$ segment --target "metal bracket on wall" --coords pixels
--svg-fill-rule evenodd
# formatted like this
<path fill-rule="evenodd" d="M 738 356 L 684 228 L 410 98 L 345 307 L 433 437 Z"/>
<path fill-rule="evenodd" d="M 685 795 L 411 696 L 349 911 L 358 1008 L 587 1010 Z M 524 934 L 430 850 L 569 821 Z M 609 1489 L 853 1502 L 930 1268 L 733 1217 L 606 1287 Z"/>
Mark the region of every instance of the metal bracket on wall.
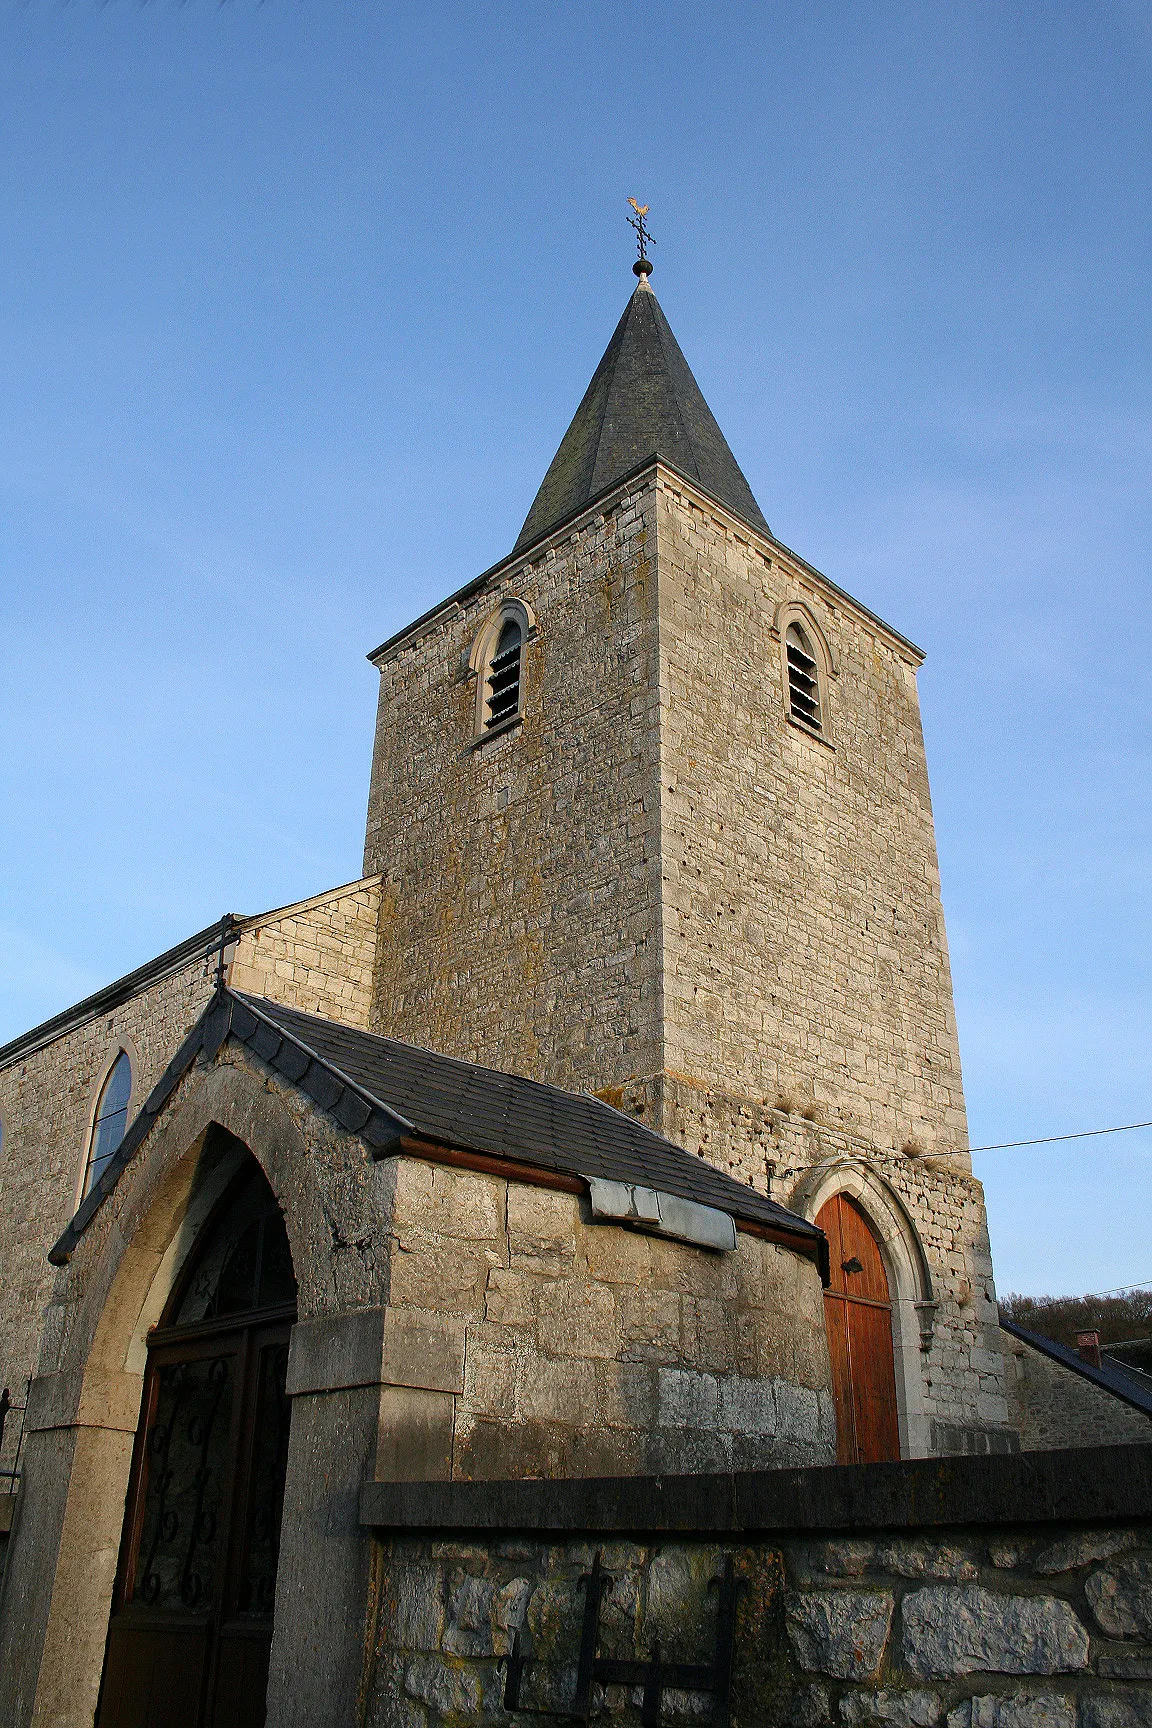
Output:
<path fill-rule="evenodd" d="M 736 1579 L 731 1556 L 726 1559 L 723 1574 L 710 1582 L 719 1592 L 715 1655 L 711 1664 L 691 1664 L 663 1660 L 657 1640 L 647 1661 L 601 1657 L 597 1653 L 601 1601 L 613 1578 L 602 1570 L 598 1550 L 590 1572 L 579 1579 L 586 1590 L 575 1693 L 571 1707 L 563 1711 L 520 1704 L 520 1687 L 526 1667 L 536 1660 L 526 1628 L 518 1628 L 506 1664 L 504 1710 L 588 1723 L 593 1682 L 643 1688 L 641 1720 L 644 1728 L 659 1728 L 663 1692 L 667 1689 L 712 1693 L 713 1697 L 712 1722 L 715 1728 L 728 1728 L 737 1590 L 744 1581 Z"/>

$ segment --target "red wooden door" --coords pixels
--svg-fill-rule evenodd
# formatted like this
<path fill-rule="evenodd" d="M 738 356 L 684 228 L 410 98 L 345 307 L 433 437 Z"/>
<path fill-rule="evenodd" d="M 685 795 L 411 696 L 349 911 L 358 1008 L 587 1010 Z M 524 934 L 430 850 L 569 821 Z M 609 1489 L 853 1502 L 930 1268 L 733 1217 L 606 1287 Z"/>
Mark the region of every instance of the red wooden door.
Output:
<path fill-rule="evenodd" d="M 837 1421 L 837 1454 L 839 1463 L 873 1462 L 900 1458 L 893 1348 L 891 1296 L 879 1247 L 863 1214 L 846 1195 L 835 1195 L 820 1209 L 816 1221 L 828 1236 L 832 1279 L 825 1293 L 825 1311 Z"/>

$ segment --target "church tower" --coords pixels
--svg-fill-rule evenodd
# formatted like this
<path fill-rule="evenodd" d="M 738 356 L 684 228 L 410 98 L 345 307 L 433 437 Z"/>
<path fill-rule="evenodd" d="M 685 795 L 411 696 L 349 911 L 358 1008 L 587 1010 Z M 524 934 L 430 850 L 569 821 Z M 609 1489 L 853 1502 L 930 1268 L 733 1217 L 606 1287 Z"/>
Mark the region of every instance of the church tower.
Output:
<path fill-rule="evenodd" d="M 658 304 L 642 258 L 638 283 L 537 494 L 512 553 L 375 651 L 381 682 L 364 870 L 382 878 L 372 1024 L 398 1038 L 600 1096 L 828 1229 L 834 1270 L 826 1307 L 833 1361 L 841 1376 L 843 1457 L 883 1455 L 897 1440 L 867 1435 L 869 1385 L 849 1383 L 865 1356 L 893 1381 L 904 1453 L 1000 1449 L 1010 1445 L 982 1191 L 971 1173 L 955 1019 L 916 680 L 921 650 L 774 538 Z"/>

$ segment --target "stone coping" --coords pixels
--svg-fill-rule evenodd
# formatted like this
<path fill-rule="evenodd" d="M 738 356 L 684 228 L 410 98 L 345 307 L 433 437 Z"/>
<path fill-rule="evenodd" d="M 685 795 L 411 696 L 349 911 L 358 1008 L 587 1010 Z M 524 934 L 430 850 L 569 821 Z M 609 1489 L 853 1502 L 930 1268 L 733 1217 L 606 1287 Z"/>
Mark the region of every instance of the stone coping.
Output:
<path fill-rule="evenodd" d="M 449 1531 L 551 1533 L 694 1534 L 704 1537 L 810 1530 L 837 1531 L 1057 1522 L 1088 1522 L 1152 1517 L 1152 1445 L 1128 1445 L 1027 1453 L 926 1459 L 890 1463 L 709 1475 L 543 1480 L 371 1482 L 360 1491 L 361 1525 L 394 1532 Z"/>

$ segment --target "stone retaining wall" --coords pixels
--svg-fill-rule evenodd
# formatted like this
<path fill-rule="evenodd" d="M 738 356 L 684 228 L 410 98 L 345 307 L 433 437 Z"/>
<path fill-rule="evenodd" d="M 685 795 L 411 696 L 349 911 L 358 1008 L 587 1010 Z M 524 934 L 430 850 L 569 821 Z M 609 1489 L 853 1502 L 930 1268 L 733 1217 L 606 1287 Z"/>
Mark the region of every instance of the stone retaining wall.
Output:
<path fill-rule="evenodd" d="M 1152 1721 L 1152 1457 L 1148 1448 L 1105 1448 L 1074 1453 L 773 1473 L 773 1477 L 709 1477 L 599 1483 L 519 1484 L 402 1487 L 380 1484 L 365 1491 L 361 1514 L 376 1530 L 375 1580 L 360 1720 L 386 1728 L 514 1721 L 504 1710 L 504 1661 L 518 1628 L 533 1650 L 521 1692 L 525 1718 L 569 1707 L 573 1694 L 587 1576 L 596 1552 L 611 1578 L 600 1614 L 600 1656 L 646 1660 L 657 1639 L 665 1661 L 709 1663 L 716 1647 L 717 1580 L 730 1556 L 741 1584 L 737 1600 L 731 1719 L 736 1728 L 855 1728 L 875 1722 L 898 1728 L 1146 1728 Z M 595 1686 L 592 1715 L 625 1724 L 640 1719 L 640 1688 Z M 668 1691 L 661 1721 L 711 1721 L 711 1694 Z"/>

